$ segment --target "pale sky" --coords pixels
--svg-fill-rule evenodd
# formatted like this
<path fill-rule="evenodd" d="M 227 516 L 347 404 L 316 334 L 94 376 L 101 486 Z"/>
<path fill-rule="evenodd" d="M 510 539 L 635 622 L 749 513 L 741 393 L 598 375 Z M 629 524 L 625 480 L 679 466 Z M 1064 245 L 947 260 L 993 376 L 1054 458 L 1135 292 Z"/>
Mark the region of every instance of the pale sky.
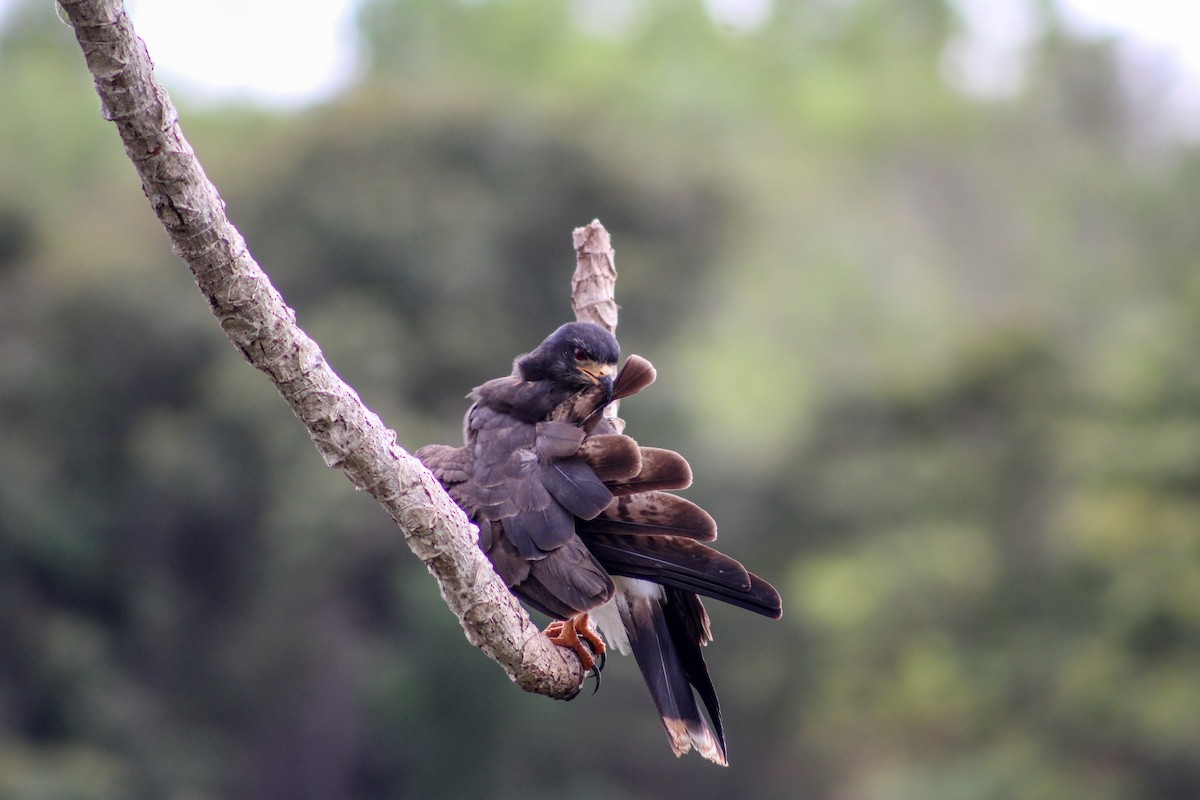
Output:
<path fill-rule="evenodd" d="M 353 0 L 203 0 L 125 0 L 137 33 L 145 40 L 161 78 L 203 100 L 239 97 L 283 105 L 294 104 L 328 95 L 352 80 L 355 68 L 353 50 Z M 209 48 L 212 41 L 224 42 L 220 59 L 214 59 Z M 285 6 L 288 14 L 278 13 Z"/>
<path fill-rule="evenodd" d="M 125 0 L 136 28 L 148 45 L 160 75 L 173 88 L 186 91 L 192 100 L 240 98 L 280 105 L 296 105 L 331 94 L 354 79 L 355 67 L 353 49 L 353 13 L 356 0 L 288 0 L 288 14 L 279 14 L 280 0 Z M 1139 45 L 1139 54 L 1176 67 L 1188 75 L 1196 96 L 1200 96 L 1200 5 L 1182 0 L 1057 0 L 1076 29 L 1089 34 L 1124 33 Z M 974 32 L 960 51 L 950 53 L 954 72 L 982 91 L 999 90 L 1019 78 L 1008 57 L 1018 50 L 1028 30 L 1027 0 L 955 0 L 971 21 Z M 704 0 L 717 16 L 762 18 L 767 16 L 773 0 Z M 214 59 L 208 47 L 213 40 L 226 43 L 220 59 Z M 12 1 L 0 0 L 0 16 Z M 302 24 L 294 11 L 304 9 Z"/>

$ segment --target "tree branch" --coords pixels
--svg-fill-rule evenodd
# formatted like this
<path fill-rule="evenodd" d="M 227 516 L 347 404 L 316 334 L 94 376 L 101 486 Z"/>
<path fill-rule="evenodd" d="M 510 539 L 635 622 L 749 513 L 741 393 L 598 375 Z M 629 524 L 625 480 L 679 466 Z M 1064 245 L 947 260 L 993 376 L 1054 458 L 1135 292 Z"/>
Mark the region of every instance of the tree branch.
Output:
<path fill-rule="evenodd" d="M 317 345 L 297 326 L 295 315 L 249 253 L 243 237 L 226 217 L 223 202 L 182 133 L 175 107 L 155 76 L 146 46 L 136 35 L 121 0 L 59 0 L 93 75 L 105 118 L 115 123 L 153 209 L 170 237 L 175 253 L 185 260 L 226 335 L 248 361 L 268 376 L 305 426 L 327 465 L 341 469 L 354 485 L 375 497 L 399 526 L 408 545 L 437 579 L 444 601 L 461 622 L 468 639 L 503 667 L 512 680 L 527 691 L 567 700 L 577 693 L 585 675 L 577 658 L 543 637 L 478 548 L 476 529 L 420 463 L 396 444 L 395 435 L 330 368 Z M 602 323 L 611 329 L 616 325 L 616 305 L 604 306 L 601 287 L 586 302 L 587 309 L 605 309 Z M 583 281 L 600 286 L 585 269 Z M 615 280 L 610 247 L 607 264 Z M 611 304 L 612 281 L 606 290 Z"/>
<path fill-rule="evenodd" d="M 577 321 L 597 323 L 615 335 L 618 319 L 618 307 L 615 301 L 615 283 L 617 276 L 615 265 L 615 256 L 608 233 L 597 219 L 590 224 L 573 230 L 573 240 L 577 262 L 576 270 L 572 279 L 572 305 Z"/>
<path fill-rule="evenodd" d="M 572 305 L 577 321 L 596 323 L 615 335 L 618 319 L 618 306 L 615 301 L 615 283 L 617 276 L 615 265 L 615 255 L 608 232 L 597 218 L 587 225 L 573 230 L 573 242 L 576 253 L 576 269 L 572 278 Z M 623 432 L 625 424 L 617 415 L 620 401 L 616 399 L 604 409 L 603 415 L 611 420 L 617 432 Z"/>

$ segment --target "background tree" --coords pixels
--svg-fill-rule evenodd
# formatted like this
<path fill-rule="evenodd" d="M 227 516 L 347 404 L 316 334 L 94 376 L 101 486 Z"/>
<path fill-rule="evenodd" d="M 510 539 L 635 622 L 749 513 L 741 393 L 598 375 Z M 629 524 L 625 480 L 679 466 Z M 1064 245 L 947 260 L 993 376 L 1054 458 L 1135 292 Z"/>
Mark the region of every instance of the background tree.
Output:
<path fill-rule="evenodd" d="M 1200 577 L 1196 258 L 1197 150 L 1156 127 L 1148 79 L 1123 67 L 1112 43 L 1079 41 L 1047 15 L 1025 56 L 1022 88 L 995 100 L 961 93 L 945 55 L 964 30 L 954 6 L 873 2 L 779 4 L 763 27 L 730 33 L 690 2 L 643 4 L 620 35 L 599 35 L 566 4 L 371 2 L 362 11 L 368 75 L 329 104 L 292 113 L 184 107 L 193 141 L 259 257 L 332 362 L 411 447 L 455 437 L 467 388 L 495 374 L 570 313 L 561 288 L 565 229 L 598 215 L 619 244 L 623 345 L 655 360 L 661 380 L 622 415 L 691 459 L 699 478 L 689 496 L 714 511 L 726 546 L 781 586 L 789 616 L 767 631 L 713 610 L 717 641 L 708 658 L 728 709 L 732 769 L 669 757 L 630 662 L 611 663 L 600 696 L 560 705 L 526 697 L 469 647 L 383 514 L 317 461 L 268 386 L 231 356 L 147 213 L 125 159 L 104 124 L 69 34 L 40 3 L 12 14 L 0 51 L 0 275 L 0 795 L 63 797 L 693 796 L 1190 798 L 1198 794 Z M 573 774 L 547 773 L 544 760 L 571 758 Z M 463 759 L 464 735 L 489 743 Z M 523 313 L 501 324 L 500 307 L 517 302 Z"/>

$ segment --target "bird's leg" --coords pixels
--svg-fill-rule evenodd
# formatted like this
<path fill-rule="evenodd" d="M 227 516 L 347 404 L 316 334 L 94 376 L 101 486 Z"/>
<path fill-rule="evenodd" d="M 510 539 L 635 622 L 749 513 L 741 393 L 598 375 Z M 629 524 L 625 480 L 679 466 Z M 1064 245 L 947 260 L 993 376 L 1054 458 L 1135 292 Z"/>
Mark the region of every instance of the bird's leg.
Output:
<path fill-rule="evenodd" d="M 596 665 L 596 656 L 604 657 L 606 646 L 598 634 L 591 628 L 588 615 L 585 613 L 566 620 L 552 622 L 544 632 L 554 644 L 572 650 L 579 658 L 585 670 L 590 672 Z"/>

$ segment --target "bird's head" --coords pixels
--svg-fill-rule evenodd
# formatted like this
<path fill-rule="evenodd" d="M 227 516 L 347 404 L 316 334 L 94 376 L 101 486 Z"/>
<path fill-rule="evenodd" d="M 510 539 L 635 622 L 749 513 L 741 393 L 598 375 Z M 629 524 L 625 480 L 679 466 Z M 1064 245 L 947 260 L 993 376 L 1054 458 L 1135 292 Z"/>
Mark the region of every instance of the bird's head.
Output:
<path fill-rule="evenodd" d="M 575 323 L 564 324 L 546 338 L 535 350 L 518 358 L 515 363 L 516 369 L 521 378 L 529 381 L 548 380 L 564 387 L 582 389 L 597 385 L 603 386 L 607 395 L 611 395 L 613 380 L 620 352 L 618 343 L 614 336 L 595 323 Z"/>

